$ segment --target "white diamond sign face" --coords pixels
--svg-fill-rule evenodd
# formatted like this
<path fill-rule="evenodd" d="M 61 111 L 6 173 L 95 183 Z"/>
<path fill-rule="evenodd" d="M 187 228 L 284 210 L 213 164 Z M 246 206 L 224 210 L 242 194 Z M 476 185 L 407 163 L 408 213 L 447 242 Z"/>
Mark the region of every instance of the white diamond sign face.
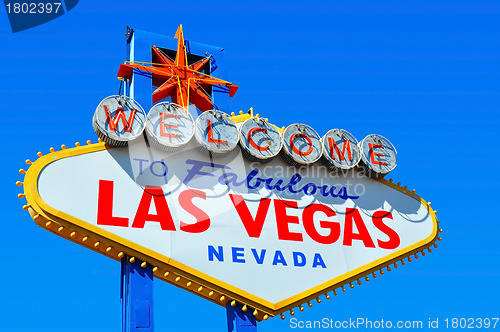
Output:
<path fill-rule="evenodd" d="M 253 163 L 242 157 L 240 148 L 213 158 L 192 141 L 177 151 L 167 151 L 146 146 L 145 142 L 139 139 L 127 147 L 113 148 L 102 143 L 55 152 L 42 157 L 29 168 L 25 181 L 25 191 L 31 213 L 38 224 L 61 236 L 116 259 L 124 255 L 133 256 L 155 267 L 155 276 L 222 305 L 231 300 L 236 300 L 258 310 L 258 319 L 266 314 L 274 316 L 335 289 L 344 286 L 429 247 L 437 238 L 437 220 L 431 207 L 414 193 L 382 179 L 372 179 L 354 170 L 338 176 L 319 163 L 307 168 L 294 168 L 278 157 L 265 164 Z"/>

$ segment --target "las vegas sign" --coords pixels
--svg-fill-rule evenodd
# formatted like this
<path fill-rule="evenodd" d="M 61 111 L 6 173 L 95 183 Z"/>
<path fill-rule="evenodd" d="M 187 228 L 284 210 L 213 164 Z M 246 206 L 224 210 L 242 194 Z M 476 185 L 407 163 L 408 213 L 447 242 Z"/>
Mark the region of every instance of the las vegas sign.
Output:
<path fill-rule="evenodd" d="M 116 260 L 127 259 L 141 261 L 144 267 L 152 266 L 155 277 L 187 290 L 220 305 L 239 303 L 261 320 L 290 311 L 304 310 L 304 306 L 361 284 L 428 252 L 439 238 L 438 220 L 432 206 L 412 191 L 385 178 L 396 165 L 396 148 L 381 135 L 369 135 L 359 142 L 350 132 L 335 128 L 321 136 L 311 127 L 301 123 L 292 123 L 282 129 L 251 112 L 235 115 L 208 108 L 194 117 L 182 98 L 172 98 L 176 103 L 159 99 L 147 112 L 132 98 L 120 95 L 105 98 L 97 107 L 93 120 L 94 129 L 102 142 L 54 150 L 31 163 L 22 182 L 27 209 L 37 224 L 51 232 Z M 131 76 L 131 63 L 119 69 Z M 235 86 L 214 79 L 211 83 Z M 202 77 L 205 83 L 213 78 Z"/>

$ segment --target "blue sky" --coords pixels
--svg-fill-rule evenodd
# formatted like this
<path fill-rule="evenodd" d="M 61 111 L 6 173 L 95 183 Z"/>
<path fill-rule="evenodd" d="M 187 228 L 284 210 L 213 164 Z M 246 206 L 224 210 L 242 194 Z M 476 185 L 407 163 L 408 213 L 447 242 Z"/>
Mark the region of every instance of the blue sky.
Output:
<path fill-rule="evenodd" d="M 493 1 L 341 1 L 234 2 L 81 1 L 72 11 L 55 20 L 29 30 L 12 34 L 4 8 L 0 16 L 0 100 L 2 133 L 6 141 L 1 168 L 2 227 L 0 245 L 3 261 L 0 271 L 0 331 L 120 331 L 119 263 L 58 237 L 39 228 L 21 208 L 25 201 L 15 197 L 21 189 L 15 186 L 26 159 L 36 159 L 37 151 L 47 153 L 49 148 L 97 139 L 91 125 L 92 114 L 101 99 L 118 91 L 117 68 L 125 58 L 125 27 L 172 35 L 182 22 L 186 39 L 226 48 L 228 79 L 241 87 L 231 102 L 233 111 L 253 109 L 279 126 L 301 121 L 310 125 L 322 135 L 332 128 L 344 128 L 360 139 L 375 132 L 389 138 L 398 150 L 398 166 L 390 175 L 433 203 L 444 231 L 440 247 L 431 254 L 296 315 L 299 320 L 366 318 L 373 320 L 417 320 L 440 319 L 440 328 L 446 319 L 500 317 L 499 219 L 496 214 L 499 183 L 498 127 L 500 123 L 500 3 Z M 155 284 L 155 322 L 157 331 L 225 331 L 225 309 L 157 280 Z M 275 318 L 258 325 L 261 331 L 292 331 L 288 319 Z"/>

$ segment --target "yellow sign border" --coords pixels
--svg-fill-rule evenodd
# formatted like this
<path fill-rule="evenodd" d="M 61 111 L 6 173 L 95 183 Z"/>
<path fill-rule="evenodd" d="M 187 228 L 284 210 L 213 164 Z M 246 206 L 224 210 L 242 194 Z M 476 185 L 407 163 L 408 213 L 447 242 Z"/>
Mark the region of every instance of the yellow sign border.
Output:
<path fill-rule="evenodd" d="M 153 267 L 154 276 L 169 283 L 182 288 L 220 305 L 225 306 L 229 300 L 233 306 L 238 302 L 244 306 L 244 310 L 252 310 L 258 320 L 263 320 L 280 314 L 284 320 L 283 312 L 289 311 L 292 316 L 295 308 L 303 310 L 302 304 L 307 303 L 311 306 L 310 300 L 321 302 L 319 295 L 325 295 L 326 299 L 330 298 L 329 291 L 337 295 L 336 289 L 341 288 L 344 292 L 346 286 L 353 288 L 353 282 L 361 283 L 360 279 L 364 277 L 367 282 L 371 274 L 375 279 L 377 271 L 384 275 L 383 267 L 390 271 L 392 263 L 397 269 L 399 260 L 404 266 L 406 257 L 410 263 L 412 254 L 418 259 L 418 253 L 425 255 L 424 249 L 432 250 L 428 247 L 435 245 L 436 240 L 440 240 L 436 213 L 427 202 L 412 191 L 384 179 L 373 179 L 416 200 L 426 207 L 433 221 L 433 231 L 426 239 L 392 253 L 386 256 L 277 303 L 272 303 L 196 270 L 165 256 L 55 209 L 47 205 L 40 197 L 37 185 L 39 176 L 44 167 L 57 160 L 69 157 L 110 149 L 116 147 L 103 143 L 92 144 L 88 141 L 89 145 L 83 146 L 78 145 L 74 148 L 66 149 L 63 145 L 63 150 L 55 151 L 51 147 L 51 153 L 44 155 L 38 153 L 40 158 L 33 162 L 26 160 L 27 164 L 31 165 L 27 171 L 20 170 L 21 173 L 26 173 L 24 183 L 18 181 L 17 185 L 24 185 L 24 194 L 19 194 L 19 197 L 26 197 L 27 203 L 23 208 L 28 210 L 35 222 L 41 227 L 71 241 L 118 261 L 126 255 L 133 261 L 137 259 L 142 261 L 143 266 L 149 265 Z"/>

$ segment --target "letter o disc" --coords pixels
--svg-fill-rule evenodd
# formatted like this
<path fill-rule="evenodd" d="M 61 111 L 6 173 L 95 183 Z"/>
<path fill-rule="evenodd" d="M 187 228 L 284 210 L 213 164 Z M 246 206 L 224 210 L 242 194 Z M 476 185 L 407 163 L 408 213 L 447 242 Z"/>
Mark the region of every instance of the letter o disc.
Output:
<path fill-rule="evenodd" d="M 361 153 L 358 146 L 358 142 L 354 136 L 348 132 L 342 129 L 331 129 L 321 139 L 323 146 L 323 162 L 330 170 L 335 171 L 349 170 L 358 164 L 361 158 Z"/>
<path fill-rule="evenodd" d="M 232 150 L 237 146 L 239 139 L 239 131 L 234 120 L 228 115 L 226 113 L 215 110 L 208 110 L 199 115 L 195 122 L 195 137 L 199 144 L 205 149 L 211 152 L 220 154 L 228 152 Z"/>
<path fill-rule="evenodd" d="M 391 171 L 396 167 L 396 156 L 397 152 L 395 148 L 389 140 L 379 135 L 372 134 L 365 137 L 359 144 L 361 155 L 361 159 L 363 167 L 368 175 L 378 178 L 382 177 Z"/>
<path fill-rule="evenodd" d="M 191 115 L 183 108 L 177 104 L 166 102 L 161 102 L 152 107 L 148 114 L 147 121 L 146 131 L 149 141 L 159 148 L 172 151 L 177 149 L 186 144 L 190 141 L 194 134 L 194 121 Z"/>
<path fill-rule="evenodd" d="M 304 124 L 292 124 L 287 127 L 282 134 L 283 140 L 282 156 L 290 165 L 298 167 L 311 164 L 318 160 L 322 155 L 322 146 L 320 137 L 314 129 Z"/>
<path fill-rule="evenodd" d="M 282 147 L 282 141 L 280 132 L 271 124 L 263 118 L 254 117 L 246 120 L 242 125 L 240 129 L 240 146 L 242 147 L 243 155 L 251 161 L 268 162 L 279 153 Z"/>
<path fill-rule="evenodd" d="M 126 96 L 118 95 L 108 97 L 101 101 L 96 110 L 93 117 L 93 128 L 97 135 L 106 143 L 116 146 L 127 146 L 129 142 L 141 135 L 145 128 L 146 124 L 146 114 L 140 104 L 134 100 Z"/>

